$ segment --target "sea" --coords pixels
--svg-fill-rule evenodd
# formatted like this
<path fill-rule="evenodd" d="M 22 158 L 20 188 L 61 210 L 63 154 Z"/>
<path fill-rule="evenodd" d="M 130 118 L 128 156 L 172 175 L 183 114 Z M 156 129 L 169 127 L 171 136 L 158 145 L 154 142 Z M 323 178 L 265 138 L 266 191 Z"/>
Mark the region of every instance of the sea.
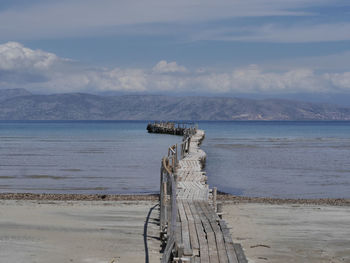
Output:
<path fill-rule="evenodd" d="M 160 165 L 161 159 L 167 152 L 168 146 L 181 142 L 181 136 L 150 134 L 146 131 L 147 121 L 0 121 L 0 192 L 33 193 L 125 194 L 146 194 L 159 192 Z M 199 121 L 197 125 L 207 133 L 202 148 L 207 154 L 206 170 L 210 187 L 216 186 L 219 191 L 242 196 L 285 198 L 350 198 L 350 122 L 335 122 L 251 121 L 219 121 L 205 122 Z"/>

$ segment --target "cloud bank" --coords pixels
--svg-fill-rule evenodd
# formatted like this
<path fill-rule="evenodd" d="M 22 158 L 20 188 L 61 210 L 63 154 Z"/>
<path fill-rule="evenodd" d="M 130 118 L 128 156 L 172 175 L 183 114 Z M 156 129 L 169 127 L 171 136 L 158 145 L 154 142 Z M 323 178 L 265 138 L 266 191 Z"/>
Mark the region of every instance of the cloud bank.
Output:
<path fill-rule="evenodd" d="M 173 61 L 162 60 L 149 68 L 90 68 L 77 64 L 69 59 L 61 58 L 54 54 L 40 50 L 33 50 L 13 41 L 0 45 L 0 88 L 25 88 L 33 91 L 46 93 L 77 92 L 100 92 L 107 91 L 153 93 L 165 92 L 186 94 L 187 93 L 233 94 L 238 93 L 265 93 L 269 94 L 278 93 L 325 93 L 350 92 L 350 72 L 326 73 L 318 73 L 311 68 L 296 68 L 280 72 L 267 71 L 256 65 L 240 68 L 236 68 L 225 71 L 220 71 L 197 69 L 189 69 Z"/>
<path fill-rule="evenodd" d="M 7 71 L 16 70 L 26 70 L 31 71 L 36 70 L 40 71 L 50 69 L 54 64 L 65 61 L 59 58 L 54 54 L 46 52 L 39 50 L 33 50 L 25 47 L 21 44 L 16 42 L 9 42 L 0 46 L 0 70 L 9 70 Z"/>
<path fill-rule="evenodd" d="M 157 73 L 174 73 L 178 72 L 182 73 L 187 72 L 187 69 L 183 66 L 178 65 L 176 62 L 168 62 L 164 60 L 161 60 L 163 61 L 159 61 L 153 68 L 153 71 Z"/>

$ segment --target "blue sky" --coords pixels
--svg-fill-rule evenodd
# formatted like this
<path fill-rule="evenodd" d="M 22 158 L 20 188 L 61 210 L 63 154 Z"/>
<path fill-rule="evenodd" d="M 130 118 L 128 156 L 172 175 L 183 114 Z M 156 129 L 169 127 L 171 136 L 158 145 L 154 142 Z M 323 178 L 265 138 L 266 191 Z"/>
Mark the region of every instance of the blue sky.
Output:
<path fill-rule="evenodd" d="M 292 97 L 296 94 L 334 95 L 349 94 L 350 88 L 350 0 L 254 0 L 180 1 L 154 0 L 145 1 L 125 0 L 33 0 L 29 1 L 13 0 L 1 0 L 0 5 L 0 88 L 24 87 L 35 92 L 47 93 L 56 92 L 125 92 L 226 95 L 277 96 Z"/>

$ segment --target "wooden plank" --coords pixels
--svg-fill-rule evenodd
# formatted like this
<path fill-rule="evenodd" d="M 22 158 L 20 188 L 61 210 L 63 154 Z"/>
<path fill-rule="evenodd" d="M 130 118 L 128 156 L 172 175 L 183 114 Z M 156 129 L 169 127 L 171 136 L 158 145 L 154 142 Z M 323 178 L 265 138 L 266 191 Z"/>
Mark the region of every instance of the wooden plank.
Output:
<path fill-rule="evenodd" d="M 195 222 L 196 231 L 199 243 L 200 251 L 200 262 L 203 263 L 209 263 L 209 253 L 207 240 L 206 235 L 204 231 L 203 225 L 202 225 L 200 217 L 197 211 L 193 202 L 188 202 L 190 208 Z"/>
<path fill-rule="evenodd" d="M 220 263 L 228 263 L 228 258 L 226 250 L 226 245 L 225 247 L 223 235 L 219 226 L 216 220 L 216 215 L 214 211 L 210 211 L 209 204 L 206 202 L 201 202 L 200 205 L 202 209 L 202 210 L 209 220 L 211 226 L 215 235 L 216 244 Z"/>
<path fill-rule="evenodd" d="M 184 209 L 182 201 L 179 201 L 178 204 L 178 209 L 180 217 L 181 223 L 182 242 L 184 247 L 184 255 L 187 256 L 191 256 L 193 253 L 192 248 L 191 250 L 189 231 L 189 227 L 186 215 Z"/>
<path fill-rule="evenodd" d="M 241 244 L 234 243 L 234 246 L 233 244 L 237 257 L 239 263 L 248 263 L 248 262 L 243 251 Z"/>
<path fill-rule="evenodd" d="M 218 253 L 217 250 L 216 245 L 215 236 L 214 232 L 207 232 L 208 247 L 209 257 L 211 263 L 219 263 Z M 207 226 L 205 226 L 205 231 L 207 231 Z"/>
<path fill-rule="evenodd" d="M 203 211 L 205 215 L 206 215 L 210 222 L 216 223 L 212 225 L 215 229 L 219 228 L 218 224 L 217 223 L 220 218 L 217 216 L 214 210 L 209 204 L 208 202 L 201 202 L 200 204 Z"/>
<path fill-rule="evenodd" d="M 173 247 L 174 247 L 175 242 L 174 238 L 170 238 L 168 241 L 167 245 L 164 251 L 161 261 L 161 263 L 168 263 L 170 260 L 171 255 Z"/>
<path fill-rule="evenodd" d="M 221 230 L 223 234 L 226 248 L 229 263 L 238 263 L 238 261 L 236 253 L 234 248 L 233 243 L 231 236 L 231 235 L 225 221 L 224 220 L 220 220 L 219 223 Z"/>
<path fill-rule="evenodd" d="M 183 202 L 184 209 L 186 214 L 189 226 L 190 238 L 192 250 L 197 250 L 193 252 L 195 252 L 198 253 L 199 249 L 199 244 L 195 226 L 194 219 L 191 212 L 190 208 L 187 202 Z"/>
<path fill-rule="evenodd" d="M 234 248 L 233 244 L 227 243 L 225 243 L 226 250 L 229 263 L 238 263 L 238 260 L 235 249 Z"/>
<path fill-rule="evenodd" d="M 196 208 L 199 215 L 205 231 L 206 233 L 208 245 L 208 250 L 209 258 L 211 263 L 219 263 L 219 259 L 218 254 L 215 237 L 215 235 L 211 226 L 207 218 L 201 208 L 201 203 L 203 202 L 195 202 Z"/>
<path fill-rule="evenodd" d="M 179 212 L 177 212 L 176 226 L 175 235 L 175 241 L 176 245 L 177 245 L 181 244 L 182 240 L 182 239 L 181 222 L 179 214 Z"/>

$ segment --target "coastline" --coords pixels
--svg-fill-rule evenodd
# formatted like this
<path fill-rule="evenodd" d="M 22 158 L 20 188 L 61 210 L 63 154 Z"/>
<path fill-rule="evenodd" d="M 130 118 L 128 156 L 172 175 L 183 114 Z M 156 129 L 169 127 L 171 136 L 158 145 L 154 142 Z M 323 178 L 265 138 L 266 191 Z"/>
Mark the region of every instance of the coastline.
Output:
<path fill-rule="evenodd" d="M 0 200 L 37 200 L 66 201 L 159 201 L 159 194 L 54 194 L 44 193 L 40 194 L 30 193 L 0 193 Z M 280 205 L 285 204 L 300 204 L 319 205 L 342 206 L 350 206 L 350 198 L 327 198 L 293 199 L 287 198 L 285 199 L 281 198 L 259 197 L 255 197 L 237 196 L 221 192 L 219 192 L 217 196 L 217 201 L 240 203 L 255 203 L 278 204 Z"/>

